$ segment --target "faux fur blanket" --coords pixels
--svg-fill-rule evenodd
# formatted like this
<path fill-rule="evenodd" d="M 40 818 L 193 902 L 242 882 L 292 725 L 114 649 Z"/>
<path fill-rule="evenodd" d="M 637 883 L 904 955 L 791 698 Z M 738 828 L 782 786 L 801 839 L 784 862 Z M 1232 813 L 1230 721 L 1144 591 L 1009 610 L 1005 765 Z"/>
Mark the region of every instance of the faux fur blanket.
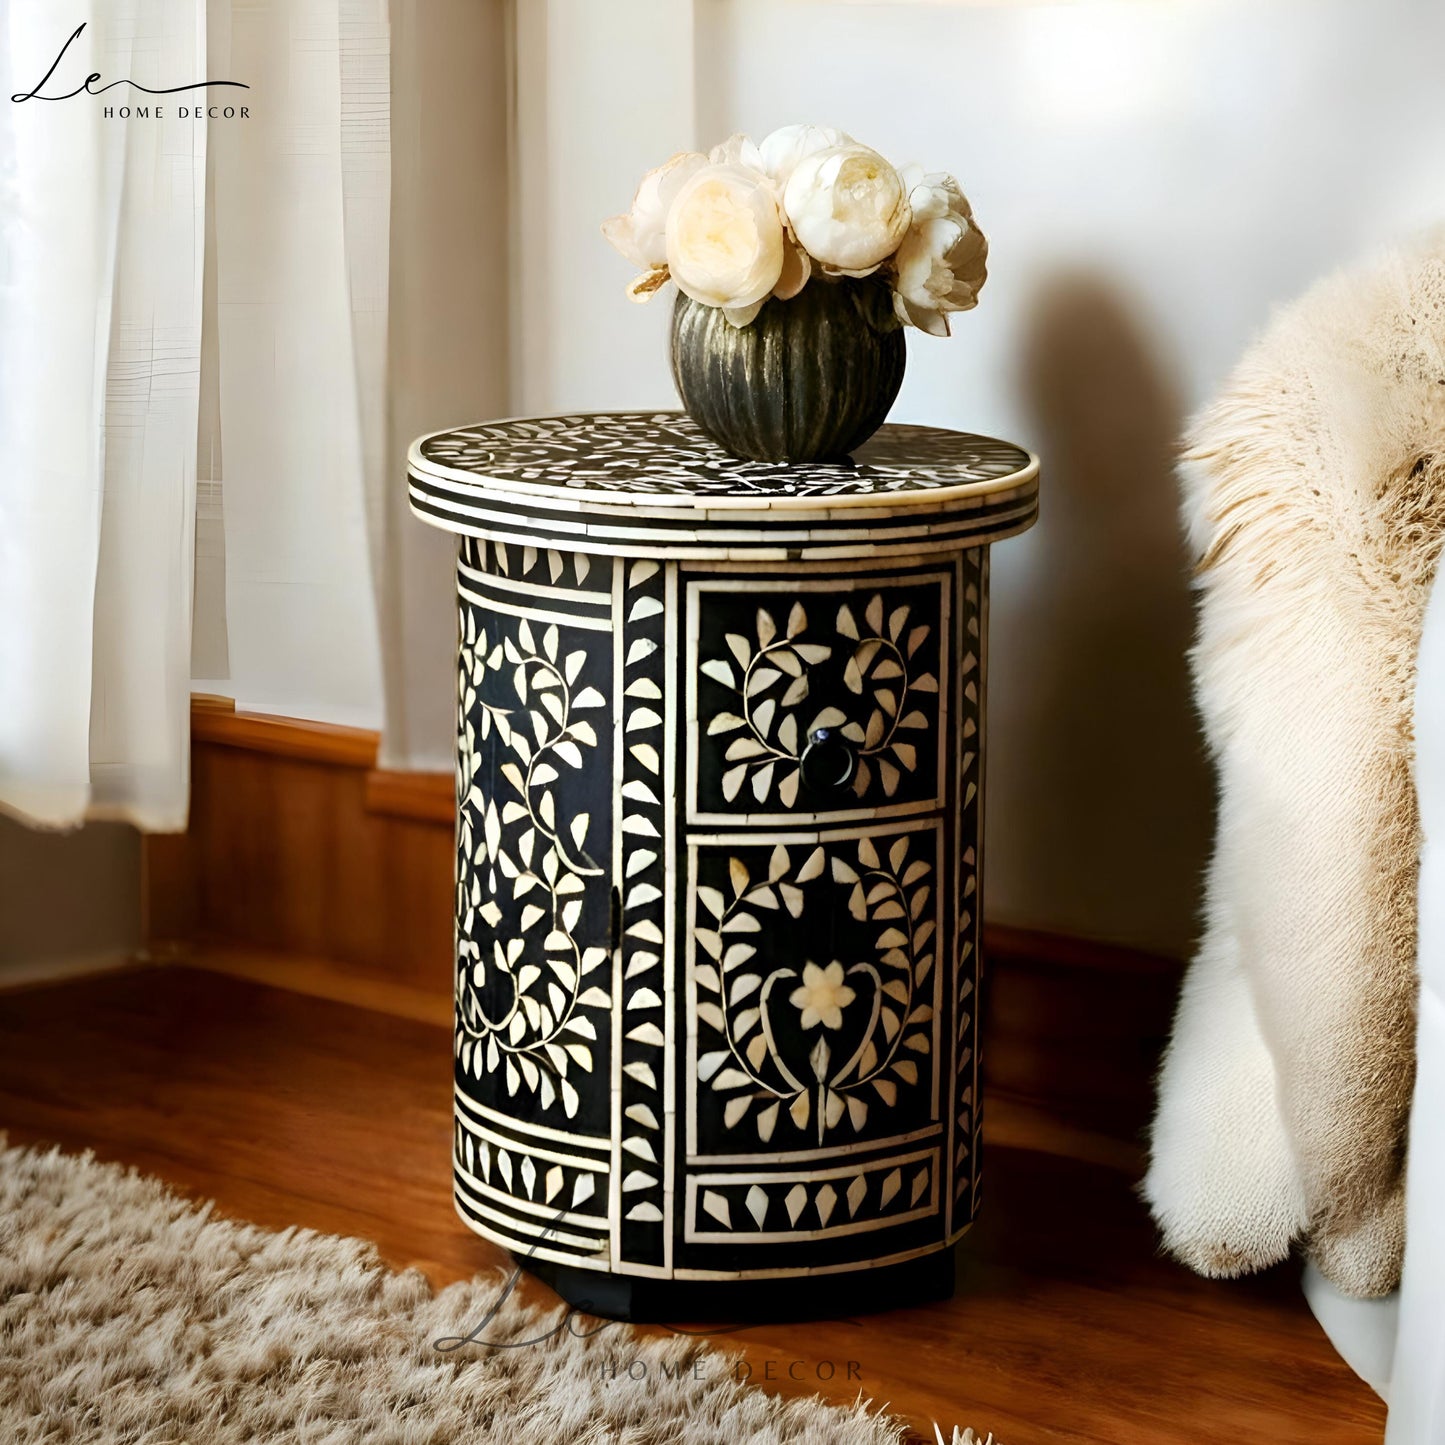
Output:
<path fill-rule="evenodd" d="M 1279 315 L 1244 359 L 1220 399 L 1196 420 L 1181 469 L 1188 536 L 1198 565 L 1199 631 L 1192 659 L 1197 698 L 1220 783 L 1216 843 L 1208 876 L 1203 939 L 1185 983 L 1162 1073 L 1145 1194 L 1170 1251 L 1204 1275 L 1231 1276 L 1274 1264 L 1300 1240 L 1324 1274 L 1349 1295 L 1378 1296 L 1397 1284 L 1403 1250 L 1403 1163 L 1413 1068 L 1418 820 L 1412 777 L 1411 703 L 1418 637 L 1445 525 L 1445 237 L 1325 281 Z"/>

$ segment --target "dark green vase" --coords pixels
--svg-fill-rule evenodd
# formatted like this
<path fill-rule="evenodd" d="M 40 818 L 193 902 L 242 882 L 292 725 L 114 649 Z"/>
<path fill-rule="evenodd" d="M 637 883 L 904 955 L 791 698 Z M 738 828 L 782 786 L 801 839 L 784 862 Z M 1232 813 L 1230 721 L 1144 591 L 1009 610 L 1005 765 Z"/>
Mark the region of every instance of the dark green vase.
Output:
<path fill-rule="evenodd" d="M 735 328 L 720 310 L 678 294 L 672 324 L 672 371 L 684 408 L 707 434 L 734 455 L 765 462 L 842 460 L 881 427 L 900 387 L 907 357 L 903 332 L 894 315 L 886 282 L 873 278 L 813 279 L 791 300 L 769 299 L 749 326 Z"/>

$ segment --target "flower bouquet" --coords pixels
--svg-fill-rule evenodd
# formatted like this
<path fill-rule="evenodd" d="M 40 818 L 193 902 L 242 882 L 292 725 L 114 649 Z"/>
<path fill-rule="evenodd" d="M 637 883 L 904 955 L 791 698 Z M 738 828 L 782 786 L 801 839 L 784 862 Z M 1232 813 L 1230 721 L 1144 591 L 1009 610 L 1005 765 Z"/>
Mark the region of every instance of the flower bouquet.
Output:
<path fill-rule="evenodd" d="M 912 166 L 897 170 L 878 153 L 831 128 L 792 124 L 756 143 L 738 134 L 708 153 L 679 153 L 644 177 L 629 211 L 604 222 L 603 235 L 641 272 L 627 288 L 631 298 L 645 302 L 671 279 L 679 287 L 672 325 L 672 370 L 683 404 L 702 429 L 735 455 L 763 461 L 842 460 L 880 427 L 900 387 L 906 358 L 902 327 L 909 324 L 938 337 L 949 334 L 949 313 L 973 308 L 986 276 L 987 243 L 955 178 Z"/>

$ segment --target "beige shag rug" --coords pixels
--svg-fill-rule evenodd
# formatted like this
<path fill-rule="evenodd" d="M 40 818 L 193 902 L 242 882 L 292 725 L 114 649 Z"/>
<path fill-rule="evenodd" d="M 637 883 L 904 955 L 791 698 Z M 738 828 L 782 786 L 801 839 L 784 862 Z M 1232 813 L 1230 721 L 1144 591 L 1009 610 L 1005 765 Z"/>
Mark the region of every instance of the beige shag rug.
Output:
<path fill-rule="evenodd" d="M 442 1445 L 442 1441 L 550 1445 L 709 1445 L 898 1445 L 905 1428 L 859 1403 L 850 1408 L 768 1395 L 737 1379 L 735 1357 L 685 1337 L 647 1338 L 617 1324 L 585 1338 L 595 1320 L 525 1307 L 509 1294 L 484 1332 L 488 1339 L 543 1342 L 505 1350 L 470 1344 L 443 1353 L 432 1342 L 469 1333 L 497 1305 L 506 1276 L 496 1271 L 434 1293 L 419 1271 L 392 1272 L 367 1242 L 294 1229 L 278 1233 L 223 1218 L 174 1194 L 154 1179 L 86 1157 L 0 1146 L 0 1439 L 16 1444 L 217 1445 L 282 1441 L 305 1445 Z"/>

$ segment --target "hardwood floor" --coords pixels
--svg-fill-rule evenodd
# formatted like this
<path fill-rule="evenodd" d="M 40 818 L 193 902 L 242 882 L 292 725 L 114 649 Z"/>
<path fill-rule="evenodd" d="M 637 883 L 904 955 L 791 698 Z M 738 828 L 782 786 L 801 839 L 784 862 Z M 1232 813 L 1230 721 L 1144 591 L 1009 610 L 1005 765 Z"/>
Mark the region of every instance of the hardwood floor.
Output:
<path fill-rule="evenodd" d="M 984 1217 L 959 1248 L 960 1285 L 954 1300 L 926 1308 L 806 1325 L 756 1325 L 726 1336 L 722 1344 L 743 1350 L 759 1383 L 771 1373 L 778 1388 L 850 1398 L 860 1389 L 931 1437 L 932 1420 L 992 1429 L 1004 1445 L 1171 1445 L 1176 1442 L 1361 1445 L 1382 1438 L 1384 1407 L 1333 1353 L 1299 1297 L 1293 1269 L 1230 1285 L 1204 1282 L 1156 1256 L 1149 1223 L 1132 1193 L 1134 1150 L 1080 1128 L 1060 1129 L 1041 1114 L 996 1100 L 989 1104 Z M 136 1165 L 235 1214 L 275 1228 L 295 1224 L 371 1238 L 393 1265 L 419 1265 L 438 1285 L 502 1262 L 501 1254 L 465 1229 L 450 1208 L 450 1041 L 445 1027 L 212 973 L 169 966 L 0 994 L 0 1125 L 14 1142 L 50 1142 Z M 834 1381 L 819 1385 L 817 1365 L 834 1361 Z"/>

